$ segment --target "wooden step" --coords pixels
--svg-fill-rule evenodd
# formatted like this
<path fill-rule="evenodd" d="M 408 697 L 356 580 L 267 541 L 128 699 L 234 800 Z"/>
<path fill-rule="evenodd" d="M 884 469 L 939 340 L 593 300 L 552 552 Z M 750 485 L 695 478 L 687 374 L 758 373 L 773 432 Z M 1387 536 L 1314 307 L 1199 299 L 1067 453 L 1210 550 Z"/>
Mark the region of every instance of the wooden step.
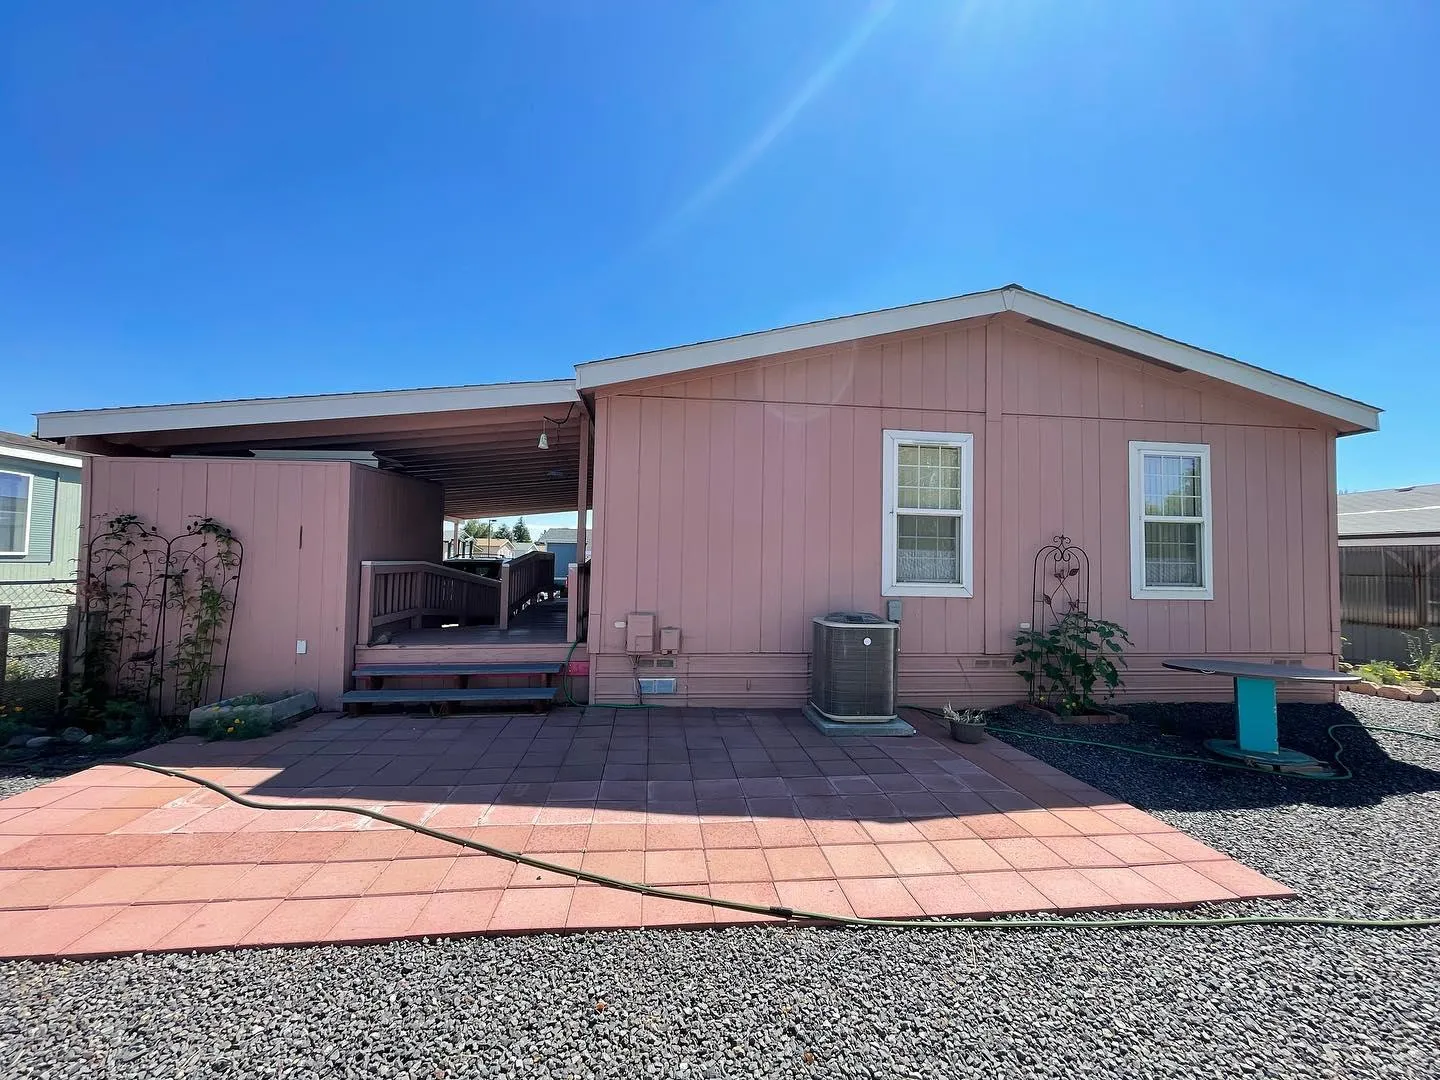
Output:
<path fill-rule="evenodd" d="M 419 663 L 365 664 L 357 665 L 352 672 L 352 677 L 359 678 L 412 676 L 419 677 L 452 676 L 557 675 L 563 670 L 564 664 L 556 662 L 490 662 L 486 663 Z"/>
<path fill-rule="evenodd" d="M 493 688 L 414 688 L 346 691 L 341 697 L 342 705 L 349 706 L 367 704 L 493 703 L 519 703 L 540 704 L 553 702 L 557 692 L 554 688 L 524 687 L 497 687 Z"/>

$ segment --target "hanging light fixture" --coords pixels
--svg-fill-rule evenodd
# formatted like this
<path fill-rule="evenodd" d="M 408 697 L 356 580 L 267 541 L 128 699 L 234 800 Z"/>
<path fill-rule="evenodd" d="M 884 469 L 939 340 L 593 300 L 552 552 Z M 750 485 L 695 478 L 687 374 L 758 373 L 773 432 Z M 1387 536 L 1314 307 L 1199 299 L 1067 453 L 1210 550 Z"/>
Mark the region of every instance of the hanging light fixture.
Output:
<path fill-rule="evenodd" d="M 572 402 L 564 418 L 558 420 L 547 416 L 542 416 L 542 429 L 537 442 L 538 449 L 547 451 L 550 447 L 546 424 L 552 424 L 556 426 L 558 435 L 560 427 L 569 422 L 573 413 L 576 403 Z"/>

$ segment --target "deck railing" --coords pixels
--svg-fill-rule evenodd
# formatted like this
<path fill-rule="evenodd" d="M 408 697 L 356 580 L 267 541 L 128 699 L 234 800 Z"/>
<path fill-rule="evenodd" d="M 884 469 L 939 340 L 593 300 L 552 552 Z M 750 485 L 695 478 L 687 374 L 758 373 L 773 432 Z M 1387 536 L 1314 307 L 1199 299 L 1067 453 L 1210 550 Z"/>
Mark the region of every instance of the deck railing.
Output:
<path fill-rule="evenodd" d="M 413 561 L 363 561 L 361 565 L 358 638 L 362 643 L 373 643 L 377 634 L 387 627 L 417 628 L 451 623 L 470 624 L 503 622 L 501 598 L 504 583 L 433 563 Z"/>
<path fill-rule="evenodd" d="M 573 642 L 585 641 L 589 613 L 591 570 L 591 562 L 587 559 L 584 563 L 570 565 L 567 576 L 567 640 Z"/>
<path fill-rule="evenodd" d="M 500 579 L 499 623 L 502 628 L 507 626 L 510 618 L 531 604 L 540 593 L 554 591 L 554 553 L 536 549 L 505 562 L 501 568 Z"/>

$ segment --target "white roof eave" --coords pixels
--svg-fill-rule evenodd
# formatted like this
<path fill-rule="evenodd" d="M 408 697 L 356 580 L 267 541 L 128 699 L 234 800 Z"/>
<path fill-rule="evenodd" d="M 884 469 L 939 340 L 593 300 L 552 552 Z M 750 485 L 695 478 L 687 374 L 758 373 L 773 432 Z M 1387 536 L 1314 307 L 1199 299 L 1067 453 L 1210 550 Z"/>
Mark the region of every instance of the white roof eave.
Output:
<path fill-rule="evenodd" d="M 252 399 L 43 413 L 37 415 L 38 437 L 52 439 L 71 437 L 331 420 L 423 413 L 468 411 L 498 408 L 570 404 L 578 398 L 573 379 L 309 396 Z"/>

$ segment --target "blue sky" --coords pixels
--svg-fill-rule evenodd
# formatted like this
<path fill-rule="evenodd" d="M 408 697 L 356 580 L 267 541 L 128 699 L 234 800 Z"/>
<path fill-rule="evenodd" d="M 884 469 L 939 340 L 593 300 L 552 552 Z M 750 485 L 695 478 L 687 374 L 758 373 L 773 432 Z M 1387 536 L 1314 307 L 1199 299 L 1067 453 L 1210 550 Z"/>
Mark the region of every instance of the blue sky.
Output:
<path fill-rule="evenodd" d="M 0 19 L 0 428 L 30 432 L 34 410 L 564 376 L 577 361 L 969 291 L 1013 282 L 1385 407 L 1381 434 L 1341 440 L 1340 484 L 1349 489 L 1440 480 L 1433 427 L 1440 374 L 1440 139 L 1440 7 L 1431 3 L 1111 3 L 813 2 L 453 4 L 247 2 L 243 4 L 7 3 Z"/>

